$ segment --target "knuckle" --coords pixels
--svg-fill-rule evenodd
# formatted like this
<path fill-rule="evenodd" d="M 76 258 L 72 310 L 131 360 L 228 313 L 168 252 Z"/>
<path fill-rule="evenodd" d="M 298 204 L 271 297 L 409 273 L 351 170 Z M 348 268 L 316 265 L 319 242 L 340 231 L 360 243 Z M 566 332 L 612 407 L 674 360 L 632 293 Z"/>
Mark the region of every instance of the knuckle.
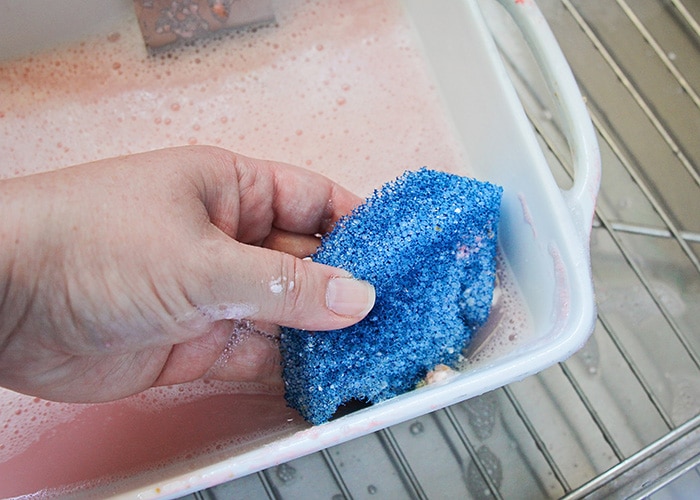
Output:
<path fill-rule="evenodd" d="M 284 317 L 296 317 L 304 308 L 304 286 L 306 279 L 306 271 L 303 261 L 289 254 L 283 253 L 280 265 L 280 272 L 278 276 L 272 279 L 270 283 L 270 289 L 273 294 L 278 295 L 281 309 L 281 315 Z"/>

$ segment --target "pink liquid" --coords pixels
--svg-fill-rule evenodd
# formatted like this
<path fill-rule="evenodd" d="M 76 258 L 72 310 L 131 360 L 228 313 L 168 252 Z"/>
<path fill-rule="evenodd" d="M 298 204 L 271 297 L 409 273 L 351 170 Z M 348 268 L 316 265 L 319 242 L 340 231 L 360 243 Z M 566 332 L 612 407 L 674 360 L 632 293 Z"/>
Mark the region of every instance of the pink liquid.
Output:
<path fill-rule="evenodd" d="M 21 442 L 11 443 L 0 466 L 0 496 L 4 498 L 40 491 L 49 495 L 97 488 L 101 495 L 122 491 L 126 487 L 148 485 L 148 477 L 142 477 L 142 473 L 159 469 L 165 474 L 182 473 L 230 455 L 234 451 L 243 451 L 254 444 L 261 444 L 275 437 L 304 427 L 303 419 L 286 406 L 279 394 L 249 393 L 231 384 L 200 383 L 185 386 L 157 389 L 118 402 L 92 405 L 72 405 L 53 403 L 47 408 L 44 401 L 7 392 L 3 394 L 2 417 L 8 427 L 3 430 L 3 440 L 8 438 L 4 434 L 17 432 Z M 26 414 L 4 414 L 10 400 L 24 405 Z M 31 419 L 39 415 L 55 419 L 38 425 Z M 32 442 L 32 431 L 39 433 Z"/>
<path fill-rule="evenodd" d="M 81 44 L 0 65 L 0 178 L 23 175 L 117 155 L 186 144 L 214 144 L 251 156 L 280 160 L 317 170 L 363 195 L 406 170 L 425 166 L 467 174 L 466 156 L 455 136 L 411 28 L 396 0 L 357 2 L 295 0 L 277 5 L 277 25 L 209 40 L 151 57 L 146 54 L 136 23 L 124 23 L 119 30 Z M 43 490 L 62 491 L 98 484 L 121 491 L 125 484 L 139 484 L 139 472 L 159 470 L 163 477 L 231 455 L 249 446 L 304 427 L 299 417 L 285 406 L 282 396 L 247 387 L 197 383 L 179 388 L 157 390 L 119 402 L 100 405 L 50 404 L 0 389 L 0 496 L 28 494 Z"/>
<path fill-rule="evenodd" d="M 280 160 L 317 170 L 363 195 L 407 169 L 426 166 L 465 172 L 465 155 L 455 137 L 414 36 L 396 0 L 360 3 L 294 1 L 281 3 L 276 7 L 277 25 L 148 57 L 136 23 L 125 23 L 119 31 L 81 45 L 0 65 L 0 158 L 0 176 L 20 175 L 117 155 L 186 144 L 214 144 L 251 156 Z"/>

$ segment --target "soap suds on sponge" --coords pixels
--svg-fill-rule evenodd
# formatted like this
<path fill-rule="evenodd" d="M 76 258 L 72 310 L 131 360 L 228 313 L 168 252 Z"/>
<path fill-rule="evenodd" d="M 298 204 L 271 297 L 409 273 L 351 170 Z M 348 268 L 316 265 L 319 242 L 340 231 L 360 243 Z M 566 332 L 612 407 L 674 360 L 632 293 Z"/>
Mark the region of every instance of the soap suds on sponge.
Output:
<path fill-rule="evenodd" d="M 496 243 L 502 188 L 487 182 L 423 168 L 403 175 L 379 189 L 350 215 L 340 220 L 313 257 L 314 261 L 344 269 L 375 286 L 377 297 L 375 307 L 364 320 L 348 328 L 327 332 L 317 332 L 284 328 L 281 341 L 287 402 L 314 425 L 330 420 L 338 407 L 352 400 L 376 403 L 412 389 L 437 365 L 455 366 L 475 331 L 487 321 L 491 305 L 496 271 Z"/>

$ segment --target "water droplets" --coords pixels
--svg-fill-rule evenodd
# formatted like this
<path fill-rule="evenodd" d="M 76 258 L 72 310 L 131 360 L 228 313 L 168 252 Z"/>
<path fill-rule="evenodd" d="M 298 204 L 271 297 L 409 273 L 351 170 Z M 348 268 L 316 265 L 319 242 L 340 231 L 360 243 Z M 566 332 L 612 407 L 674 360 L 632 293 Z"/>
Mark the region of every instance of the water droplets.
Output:
<path fill-rule="evenodd" d="M 600 360 L 599 351 L 597 341 L 594 336 L 591 336 L 584 346 L 576 353 L 575 358 L 582 362 L 587 371 L 591 375 L 595 375 L 598 371 Z"/>
<path fill-rule="evenodd" d="M 409 427 L 409 431 L 411 435 L 416 436 L 417 436 L 423 433 L 425 429 L 423 424 L 421 421 L 417 421 L 412 423 Z"/>
<path fill-rule="evenodd" d="M 294 480 L 297 476 L 297 469 L 287 463 L 284 463 L 277 466 L 275 470 L 275 474 L 278 479 L 283 483 L 288 483 Z"/>
<path fill-rule="evenodd" d="M 235 320 L 233 323 L 229 338 L 222 352 L 210 372 L 210 376 L 214 376 L 223 369 L 224 369 L 239 348 L 249 339 L 254 336 L 272 344 L 276 344 L 278 340 L 276 329 L 269 325 L 258 324 L 249 320 Z"/>
<path fill-rule="evenodd" d="M 497 489 L 501 486 L 503 479 L 503 472 L 500 459 L 496 456 L 488 446 L 482 445 L 477 451 L 477 458 L 481 463 L 492 483 Z M 467 486 L 470 493 L 478 500 L 485 500 L 493 498 L 490 488 L 480 471 L 473 461 L 470 461 L 467 471 Z"/>

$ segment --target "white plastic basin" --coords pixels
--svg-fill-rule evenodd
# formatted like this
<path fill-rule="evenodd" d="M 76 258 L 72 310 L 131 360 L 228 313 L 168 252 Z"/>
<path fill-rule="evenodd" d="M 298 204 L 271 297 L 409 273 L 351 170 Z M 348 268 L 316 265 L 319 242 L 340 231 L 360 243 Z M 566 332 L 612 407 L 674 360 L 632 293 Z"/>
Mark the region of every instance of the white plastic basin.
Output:
<path fill-rule="evenodd" d="M 439 156 L 441 160 L 457 157 L 456 171 L 467 173 L 504 186 L 499 246 L 530 314 L 530 330 L 509 348 L 498 351 L 441 384 L 430 385 L 313 428 L 284 406 L 282 395 L 239 394 L 226 404 L 193 407 L 193 414 L 183 411 L 161 426 L 157 409 L 148 418 L 119 404 L 81 407 L 53 427 L 49 424 L 41 428 L 48 434 L 63 433 L 75 449 L 96 461 L 108 460 L 82 492 L 87 496 L 124 495 L 146 497 L 174 497 L 244 475 L 395 424 L 526 377 L 570 356 L 585 342 L 594 327 L 595 313 L 588 249 L 590 227 L 600 175 L 600 164 L 595 136 L 582 99 L 566 63 L 533 0 L 500 0 L 519 26 L 537 58 L 565 123 L 575 169 L 573 187 L 562 191 L 555 181 L 500 59 L 494 42 L 475 0 L 426 1 L 410 0 L 400 2 L 413 34 L 401 43 L 417 44 L 429 68 L 426 76 L 437 88 L 445 108 L 437 113 L 443 128 L 458 143 L 457 152 Z M 28 49 L 43 48 L 97 34 L 102 40 L 119 27 L 122 38 L 139 35 L 129 0 L 93 2 L 62 2 L 56 13 L 44 2 L 3 3 L 0 12 L 1 60 L 22 56 Z M 175 454 L 162 464 L 135 463 L 148 471 L 98 480 L 109 466 L 108 456 L 119 463 L 119 453 L 130 454 L 129 441 L 145 439 L 149 446 L 168 448 L 157 436 L 158 427 L 171 427 L 174 440 L 205 425 L 208 419 L 231 420 L 220 432 L 229 434 L 229 444 L 182 456 Z M 23 158 L 29 172 L 102 156 L 122 154 L 151 146 L 139 135 L 116 130 L 100 136 L 100 117 L 73 143 L 63 143 L 59 159 L 39 149 Z M 386 172 L 419 167 L 424 163 L 421 153 L 406 152 L 399 163 L 373 178 L 363 146 L 356 147 L 334 164 L 323 149 L 325 173 L 361 190 L 372 189 Z M 287 138 L 295 147 L 269 145 L 272 157 L 316 168 L 325 141 L 310 139 L 313 104 L 326 97 L 320 90 L 296 109 L 299 128 Z M 338 62 L 355 47 L 381 46 L 381 41 L 366 34 L 355 43 L 345 37 L 346 48 L 332 40 L 320 40 L 282 59 L 259 60 L 260 68 L 245 74 L 263 77 L 268 67 L 330 53 L 329 74 L 316 77 L 333 81 L 333 60 Z M 158 114 L 152 132 L 158 147 L 184 142 L 176 133 L 159 135 L 164 120 L 174 109 L 169 102 L 183 97 L 175 91 L 196 83 L 196 72 L 183 76 L 178 88 L 143 88 L 145 109 L 151 99 Z M 344 3 L 343 22 L 348 23 L 382 1 Z M 43 112 L 54 119 L 67 111 L 80 115 L 80 101 L 57 105 L 49 99 Z M 9 130 L 22 120 L 6 110 L 23 103 L 0 103 L 0 126 Z M 63 443 L 43 450 L 43 433 L 33 445 L 34 454 L 59 461 Z M 339 121 L 334 125 L 339 135 L 356 133 L 357 123 Z M 2 482 L 13 481 L 12 460 L 0 462 Z M 279 27 L 256 32 L 257 43 L 284 27 L 285 16 L 279 17 Z M 212 142 L 216 136 L 205 124 L 195 142 Z M 279 12 L 308 8 L 291 1 L 276 3 Z M 109 427 L 110 415 L 125 415 L 130 424 Z M 42 401 L 33 406 L 22 399 L 25 411 L 46 414 Z M 367 65 L 380 88 L 382 67 Z M 6 155 L 15 146 L 0 135 L 0 147 Z M 243 138 L 229 144 L 224 136 L 221 146 L 247 148 Z M 246 34 L 210 44 L 242 43 Z M 285 89 L 259 87 L 260 92 L 278 95 Z M 217 85 L 237 70 L 223 68 Z M 384 126 L 379 111 L 375 122 L 363 126 Z M 13 406 L 5 403 L 2 416 L 7 418 Z M 139 124 L 144 117 L 134 111 L 132 122 Z M 406 116 L 410 116 L 411 100 L 405 97 Z M 194 58 L 194 54 L 180 51 L 180 59 Z M 312 15 L 324 14 L 323 2 Z M 271 128 L 259 117 L 259 129 Z M 69 14 L 88 4 L 79 16 Z M 253 148 L 247 154 L 266 156 Z M 346 103 L 338 98 L 335 111 Z M 360 92 L 361 80 L 351 86 Z M 0 442 L 11 437 L 0 432 Z M 151 426 L 156 437 L 148 441 Z M 32 467 L 29 454 L 24 467 Z"/>

